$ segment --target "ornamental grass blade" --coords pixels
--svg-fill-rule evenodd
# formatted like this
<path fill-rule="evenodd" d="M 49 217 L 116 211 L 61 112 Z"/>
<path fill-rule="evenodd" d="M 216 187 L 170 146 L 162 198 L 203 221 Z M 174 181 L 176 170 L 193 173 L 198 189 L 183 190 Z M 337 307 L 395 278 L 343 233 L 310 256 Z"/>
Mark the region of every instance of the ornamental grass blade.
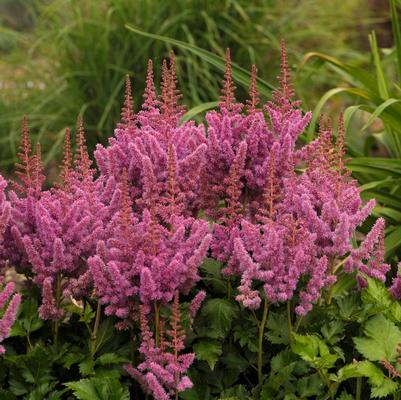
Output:
<path fill-rule="evenodd" d="M 338 95 L 336 94 L 344 93 L 348 94 L 365 99 L 369 99 L 369 95 L 368 92 L 362 89 L 354 88 L 339 87 L 337 88 L 333 88 L 328 91 L 323 95 L 314 109 L 312 115 L 313 115 L 308 129 L 307 136 L 307 140 L 309 141 L 313 140 L 315 136 L 316 124 L 320 116 L 325 105 L 332 97 Z M 348 121 L 349 119 L 349 115 L 347 115 Z"/>
<path fill-rule="evenodd" d="M 401 99 L 389 98 L 374 110 L 374 111 L 370 116 L 367 121 L 361 129 L 361 131 L 363 131 L 367 129 L 374 121 L 377 118 L 389 107 L 393 104 L 397 103 L 401 103 Z"/>
<path fill-rule="evenodd" d="M 338 71 L 339 71 L 344 75 L 351 81 L 357 81 L 361 83 L 368 90 L 373 92 L 377 92 L 377 85 L 376 78 L 361 68 L 353 66 L 349 64 L 344 63 L 335 58 L 319 52 L 308 52 L 304 57 L 300 65 L 300 69 L 308 62 L 315 57 L 327 63 L 332 66 Z"/>
<path fill-rule="evenodd" d="M 215 108 L 218 104 L 217 100 L 213 102 L 206 102 L 198 105 L 190 109 L 185 113 L 181 119 L 181 123 L 182 123 L 186 122 L 204 112 Z"/>
<path fill-rule="evenodd" d="M 401 35 L 400 28 L 397 11 L 396 1 L 394 0 L 390 0 L 390 8 L 392 25 L 394 44 L 395 42 L 395 49 L 397 58 L 398 68 L 398 76 L 400 83 L 401 81 Z"/>
<path fill-rule="evenodd" d="M 382 99 L 386 100 L 389 98 L 389 94 L 387 84 L 381 63 L 380 57 L 379 50 L 376 37 L 374 30 L 369 36 L 369 40 L 371 49 L 371 53 L 373 58 L 376 71 L 377 89 L 379 94 Z"/>
<path fill-rule="evenodd" d="M 385 242 L 385 246 L 386 254 L 385 252 L 386 257 L 390 256 L 391 255 L 401 246 L 401 227 L 399 226 L 386 235 Z"/>
<path fill-rule="evenodd" d="M 225 68 L 225 60 L 221 57 L 211 52 L 191 44 L 165 36 L 160 35 L 147 32 L 145 32 L 130 25 L 124 25 L 128 30 L 132 32 L 143 36 L 162 41 L 171 45 L 173 45 L 191 52 L 195 55 L 224 72 Z M 240 84 L 246 88 L 248 88 L 250 84 L 251 73 L 245 69 L 232 62 L 232 71 L 233 79 L 239 84 Z M 271 94 L 275 87 L 261 78 L 257 77 L 257 83 L 259 92 L 264 96 L 270 98 Z"/>

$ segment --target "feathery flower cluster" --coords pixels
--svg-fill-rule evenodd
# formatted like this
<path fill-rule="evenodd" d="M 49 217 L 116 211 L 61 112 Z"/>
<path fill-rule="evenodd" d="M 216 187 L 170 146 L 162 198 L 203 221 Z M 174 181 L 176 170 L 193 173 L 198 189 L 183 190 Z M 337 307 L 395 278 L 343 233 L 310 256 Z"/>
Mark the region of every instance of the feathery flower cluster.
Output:
<path fill-rule="evenodd" d="M 126 371 L 133 377 L 139 381 L 144 389 L 153 395 L 156 400 L 169 400 L 177 393 L 192 387 L 192 382 L 186 374 L 186 372 L 194 360 L 195 354 L 191 353 L 179 354 L 185 349 L 185 333 L 181 325 L 181 319 L 178 290 L 176 291 L 171 309 L 170 325 L 170 329 L 166 330 L 162 323 L 159 337 L 155 340 L 153 335 L 148 326 L 147 315 L 143 305 L 140 309 L 142 343 L 140 347 L 140 353 L 145 357 L 145 361 L 140 364 L 135 368 L 130 365 L 125 366 Z"/>
<path fill-rule="evenodd" d="M 206 149 L 206 139 L 203 125 L 196 126 L 193 121 L 186 122 L 180 125 L 179 122 L 183 114 L 184 108 L 179 103 L 180 96 L 177 86 L 175 67 L 174 53 L 171 53 L 169 63 L 163 61 L 160 101 L 157 96 L 153 79 L 153 65 L 149 60 L 147 79 L 142 108 L 138 115 L 133 115 L 130 95 L 126 95 L 126 99 L 123 114 L 129 110 L 130 116 L 124 116 L 123 121 L 129 119 L 130 123 L 120 124 L 115 131 L 115 136 L 109 140 L 110 145 L 106 148 L 98 144 L 95 155 L 101 174 L 106 177 L 114 176 L 117 181 L 123 170 L 127 171 L 131 187 L 130 193 L 134 209 L 140 216 L 145 208 L 149 208 L 149 200 L 163 202 L 166 196 L 172 196 L 171 190 L 175 190 L 180 193 L 181 211 L 189 216 L 194 213 L 199 187 L 198 177 L 202 166 Z M 171 174 L 175 175 L 175 188 L 169 187 L 168 181 Z M 151 194 L 142 189 L 150 184 L 150 180 L 154 180 Z"/>
<path fill-rule="evenodd" d="M 291 154 L 294 150 L 296 140 L 306 127 L 311 117 L 310 112 L 303 115 L 299 109 L 290 106 L 289 100 L 282 95 L 279 100 L 282 108 L 269 101 L 264 108 L 270 118 L 270 127 L 267 123 L 262 108 L 258 108 L 259 98 L 256 87 L 256 67 L 252 67 L 252 76 L 249 94 L 250 98 L 245 108 L 246 113 L 242 113 L 243 105 L 236 102 L 234 91 L 235 87 L 232 82 L 229 50 L 227 50 L 226 59 L 226 71 L 219 111 L 211 111 L 205 116 L 208 123 L 207 134 L 208 138 L 207 145 L 206 160 L 202 178 L 203 186 L 203 206 L 209 214 L 214 215 L 221 200 L 233 198 L 228 189 L 234 185 L 238 185 L 238 195 L 236 201 L 241 201 L 249 215 L 253 216 L 263 204 L 263 197 L 266 187 L 266 178 L 269 174 L 270 157 L 273 150 L 281 181 L 292 171 Z M 238 178 L 230 171 L 239 160 L 243 157 L 242 175 Z M 280 78 L 285 88 L 285 93 L 291 92 L 287 86 L 288 76 Z M 283 46 L 283 71 L 287 71 L 287 60 L 285 50 Z"/>
<path fill-rule="evenodd" d="M 294 93 L 291 85 L 285 48 L 282 42 L 282 71 L 279 78 L 280 88 L 273 93 L 273 101 L 267 103 L 264 108 L 269 116 L 269 125 L 265 120 L 262 113 L 255 110 L 258 100 L 255 88 L 254 68 L 247 113 L 241 114 L 242 105 L 235 102 L 234 89 L 230 75 L 230 61 L 228 52 L 224 89 L 219 112 L 212 111 L 207 117 L 209 123 L 207 161 L 204 168 L 207 196 L 204 204 L 208 211 L 218 219 L 219 224 L 215 226 L 212 253 L 218 260 L 227 264 L 224 272 L 228 275 L 238 275 L 242 278 L 237 298 L 245 307 L 258 308 L 261 302 L 259 290 L 251 286 L 261 281 L 266 298 L 273 303 L 291 300 L 298 289 L 300 302 L 295 311 L 301 315 L 305 315 L 320 296 L 321 290 L 332 285 L 336 279 L 333 273 L 335 266 L 345 255 L 351 254 L 346 263 L 346 271 L 356 270 L 382 280 L 389 267 L 382 262 L 384 254 L 382 250 L 383 221 L 379 220 L 360 249 L 352 249 L 351 240 L 356 228 L 365 220 L 375 205 L 374 200 L 363 206 L 356 183 L 350 178 L 345 166 L 344 126 L 340 117 L 337 139 L 333 142 L 333 131 L 329 123 L 322 121 L 320 135 L 317 140 L 300 149 L 296 149 L 296 141 L 310 120 L 310 113 L 303 115 L 298 108 L 300 102 L 292 100 Z M 302 289 L 299 284 L 306 277 L 310 278 Z M 218 207 L 221 201 L 225 202 L 226 207 Z"/>
<path fill-rule="evenodd" d="M 21 301 L 21 297 L 19 293 L 14 294 L 15 286 L 13 282 L 9 282 L 3 287 L 0 293 L 0 309 L 5 309 L 4 313 L 0 321 L 0 343 L 9 336 L 11 328 L 16 318 L 16 315 Z M 0 344 L 0 355 L 5 354 L 5 348 Z M 3 284 L 2 280 L 0 284 Z"/>
<path fill-rule="evenodd" d="M 10 192 L 13 218 L 10 225 L 11 239 L 9 249 L 17 256 L 21 266 L 29 264 L 34 275 L 34 282 L 42 288 L 43 303 L 39 311 L 42 318 L 57 320 L 63 315 L 59 307 L 63 291 L 66 296 L 87 289 L 90 282 L 87 272 L 86 259 L 95 253 L 97 240 L 102 236 L 104 225 L 117 209 L 119 201 L 113 201 L 114 188 L 104 185 L 104 178 L 94 179 L 90 159 L 86 150 L 82 121 L 78 122 L 77 149 L 72 168 L 69 131 L 66 132 L 65 156 L 62 167 L 62 183 L 53 189 L 41 191 L 44 178 L 41 169 L 40 154 L 31 155 L 29 136 L 24 122 L 22 148 L 20 154 L 24 172 L 19 175 L 21 184 L 17 184 L 21 197 L 14 192 Z M 31 170 L 38 171 L 33 184 L 29 174 Z M 17 262 L 14 255 L 11 262 Z M 109 186 L 114 184 L 110 181 Z"/>
<path fill-rule="evenodd" d="M 105 310 L 106 314 L 114 314 L 121 318 L 133 318 L 130 308 L 134 304 L 140 302 L 145 305 L 156 303 L 166 304 L 172 300 L 176 291 L 187 294 L 199 279 L 198 268 L 205 257 L 208 250 L 211 239 L 208 226 L 205 221 L 179 217 L 175 214 L 170 220 L 169 228 L 155 221 L 152 210 L 145 209 L 141 219 L 134 216 L 131 206 L 131 200 L 128 193 L 128 182 L 125 178 L 120 185 L 121 197 L 121 209 L 111 221 L 107 228 L 107 240 L 98 242 L 96 255 L 89 258 L 88 262 L 94 282 L 97 295 L 102 303 L 107 305 Z"/>
<path fill-rule="evenodd" d="M 390 270 L 390 265 L 383 262 L 384 256 L 384 226 L 385 222 L 383 218 L 379 218 L 374 225 L 364 240 L 359 248 L 351 250 L 350 257 L 345 261 L 344 268 L 347 272 L 355 270 L 359 271 L 370 277 L 372 277 L 385 282 L 386 274 Z M 362 286 L 366 286 L 366 282 L 364 281 L 363 277 L 359 277 L 358 283 Z"/>

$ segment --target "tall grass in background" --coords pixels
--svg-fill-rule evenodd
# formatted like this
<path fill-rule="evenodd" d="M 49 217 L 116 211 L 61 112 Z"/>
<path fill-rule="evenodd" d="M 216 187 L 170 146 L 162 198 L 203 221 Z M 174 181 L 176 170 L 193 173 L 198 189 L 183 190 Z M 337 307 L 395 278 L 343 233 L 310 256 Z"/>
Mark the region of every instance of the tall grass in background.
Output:
<path fill-rule="evenodd" d="M 34 136 L 43 143 L 46 164 L 51 164 L 60 147 L 65 127 L 74 125 L 77 114 L 83 113 L 91 147 L 98 141 L 106 142 L 118 118 L 123 89 L 123 77 L 128 72 L 133 78 L 136 105 L 140 102 L 147 58 L 154 58 L 156 66 L 167 53 L 170 45 L 147 37 L 130 34 L 125 27 L 126 23 L 145 32 L 167 36 L 210 51 L 218 56 L 223 56 L 226 46 L 231 48 L 233 60 L 247 70 L 253 62 L 258 65 L 260 77 L 270 82 L 276 76 L 278 67 L 276 63 L 280 37 L 286 37 L 292 60 L 299 60 L 306 50 L 332 50 L 336 56 L 349 57 L 357 43 L 359 31 L 370 21 L 368 9 L 362 0 L 343 1 L 337 0 L 314 1 L 310 0 L 292 0 L 284 2 L 276 0 L 224 0 L 220 1 L 192 0 L 159 1 L 151 0 L 87 0 L 23 1 L 33 19 L 34 30 L 18 32 L 2 27 L 0 43 L 12 42 L 0 66 L 1 79 L 0 102 L 0 166 L 7 167 L 14 161 L 16 145 L 22 113 L 27 113 Z M 220 73 L 216 73 L 216 68 L 190 51 L 183 49 L 177 55 L 182 90 L 188 107 L 204 102 L 215 101 L 219 94 Z M 330 72 L 313 78 L 313 87 L 326 87 L 335 75 Z M 307 78 L 301 81 L 300 93 L 308 96 L 307 107 L 314 103 L 310 83 Z M 313 74 L 315 65 L 307 71 Z"/>
<path fill-rule="evenodd" d="M 340 58 L 336 58 L 332 52 L 313 52 L 305 55 L 304 64 L 316 59 L 324 63 L 342 79 L 341 85 L 327 91 L 316 105 L 314 112 L 314 118 L 309 129 L 309 141 L 314 137 L 316 126 L 314 122 L 321 112 L 326 110 L 327 103 L 333 99 L 342 96 L 342 100 L 349 104 L 344 113 L 347 130 L 347 141 L 348 151 L 354 157 L 348 164 L 361 185 L 362 196 L 366 199 L 377 198 L 378 204 L 374 211 L 375 216 L 384 216 L 387 221 L 386 250 L 388 256 L 396 255 L 401 257 L 401 35 L 399 17 L 401 0 L 389 0 L 392 25 L 394 48 L 380 48 L 374 31 L 366 38 L 370 46 L 370 62 L 366 65 L 355 62 L 345 62 Z"/>

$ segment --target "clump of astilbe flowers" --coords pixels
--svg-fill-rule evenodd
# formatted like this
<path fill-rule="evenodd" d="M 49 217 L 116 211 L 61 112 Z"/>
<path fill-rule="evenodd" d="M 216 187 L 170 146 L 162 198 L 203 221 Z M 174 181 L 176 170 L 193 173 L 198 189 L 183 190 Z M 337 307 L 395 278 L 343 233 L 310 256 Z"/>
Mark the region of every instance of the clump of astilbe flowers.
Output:
<path fill-rule="evenodd" d="M 143 190 L 144 183 L 147 179 L 146 172 L 151 168 L 160 191 L 168 178 L 168 166 L 169 152 L 174 154 L 176 160 L 177 176 L 177 185 L 183 198 L 183 212 L 189 216 L 193 215 L 196 209 L 196 199 L 199 188 L 198 176 L 203 162 L 203 156 L 206 149 L 206 139 L 203 125 L 196 126 L 194 122 L 190 121 L 179 124 L 185 108 L 178 103 L 181 96 L 177 88 L 174 54 L 171 53 L 169 62 L 164 61 L 162 68 L 161 95 L 157 95 L 153 79 L 153 65 L 149 60 L 146 85 L 142 109 L 135 116 L 131 102 L 129 78 L 127 78 L 126 99 L 122 114 L 122 123 L 118 125 L 114 135 L 109 141 L 110 145 L 106 148 L 98 144 L 95 156 L 102 176 L 114 176 L 117 181 L 123 170 L 127 171 L 130 182 L 130 195 L 133 201 L 133 210 L 140 215 L 147 206 Z"/>
<path fill-rule="evenodd" d="M 21 142 L 18 154 L 19 161 L 16 165 L 16 175 L 19 179 L 12 182 L 12 189 L 8 192 L 11 208 L 10 220 L 4 232 L 3 236 L 4 240 L 1 251 L 2 255 L 2 264 L 15 266 L 18 271 L 22 271 L 28 267 L 29 261 L 22 242 L 22 236 L 27 235 L 34 234 L 35 230 L 34 216 L 33 215 L 36 202 L 41 196 L 44 179 L 41 162 L 40 149 L 39 145 L 36 146 L 36 152 L 33 151 L 26 117 L 24 116 L 22 122 L 22 131 Z"/>
<path fill-rule="evenodd" d="M 192 123 L 179 127 L 178 122 L 182 112 L 177 103 L 179 96 L 175 85 L 174 58 L 170 58 L 170 68 L 164 61 L 161 102 L 156 100 L 151 71 L 149 72 L 144 105 L 138 116 L 126 117 L 122 120 L 133 122 L 117 127 L 116 138 L 102 154 L 112 155 L 124 142 L 130 148 L 135 147 L 139 179 L 132 179 L 132 168 L 122 162 L 121 178 L 117 189 L 120 193 L 120 209 L 106 228 L 106 240 L 98 242 L 96 255 L 88 260 L 97 296 L 107 315 L 115 315 L 122 320 L 116 326 L 121 329 L 131 326 L 138 317 L 138 308 L 142 315 L 142 339 L 141 352 L 146 359 L 132 375 L 139 380 L 146 391 L 151 391 L 157 400 L 168 399 L 173 394 L 184 390 L 192 385 L 188 377 L 183 375 L 193 361 L 193 356 L 177 356 L 184 347 L 184 333 L 179 326 L 178 293 L 187 295 L 199 279 L 198 270 L 208 251 L 211 239 L 207 222 L 190 216 L 193 212 L 193 199 L 197 189 L 197 177 L 202 164 L 202 155 L 206 145 L 198 142 L 199 132 Z M 166 332 L 173 341 L 171 347 L 163 338 L 163 323 L 160 319 L 160 307 L 166 307 L 174 299 L 171 330 Z M 204 297 L 204 292 L 199 292 L 190 307 L 190 317 L 193 318 Z M 149 328 L 143 322 L 151 317 L 153 321 L 155 342 L 149 338 Z M 129 84 L 123 113 L 130 109 Z M 142 121 L 134 127 L 135 121 Z"/>
<path fill-rule="evenodd" d="M 100 174 L 93 167 L 85 145 L 83 122 L 79 119 L 75 156 L 71 151 L 69 130 L 66 131 L 64 156 L 59 183 L 47 191 L 43 189 L 44 179 L 39 146 L 32 150 L 27 124 L 24 118 L 16 182 L 7 202 L 4 195 L 5 181 L 0 178 L 0 237 L 4 259 L 28 273 L 42 292 L 40 318 L 55 321 L 55 329 L 64 315 L 63 302 L 66 298 L 98 300 L 98 317 L 103 305 L 105 315 L 116 317 L 118 329 L 135 329 L 139 319 L 142 340 L 139 351 L 144 360 L 136 367 L 127 364 L 126 369 L 156 400 L 178 399 L 178 393 L 193 386 L 186 372 L 195 358 L 192 353 L 184 354 L 185 333 L 181 321 L 179 297 L 187 300 L 195 294 L 188 308 L 189 327 L 207 294 L 193 290 L 200 278 L 199 268 L 210 249 L 212 256 L 223 264 L 223 275 L 240 279 L 235 299 L 251 311 L 263 307 L 262 319 L 259 323 L 258 375 L 261 383 L 264 332 L 269 304 L 287 303 L 291 330 L 292 308 L 300 319 L 308 313 L 326 290 L 328 304 L 338 269 L 356 274 L 360 288 L 366 284 L 364 277 L 368 276 L 383 280 L 389 267 L 384 261 L 384 221 L 379 218 L 358 249 L 351 246 L 356 229 L 366 220 L 374 205 L 374 200 L 362 205 L 358 188 L 345 166 L 345 128 L 341 117 L 336 138 L 330 122 L 321 120 L 319 138 L 305 147 L 297 147 L 297 141 L 312 117 L 300 109 L 291 84 L 285 47 L 282 42 L 282 59 L 279 86 L 271 100 L 262 107 L 257 90 L 256 66 L 252 67 L 249 99 L 244 105 L 236 101 L 229 50 L 226 55 L 226 70 L 219 109 L 206 114 L 207 128 L 192 121 L 180 123 L 185 110 L 180 103 L 173 52 L 163 64 L 160 96 L 155 91 L 152 61 L 148 63 L 147 81 L 141 110 L 135 114 L 132 100 L 130 79 L 126 78 L 126 93 L 121 118 L 108 147 L 98 146 L 95 154 Z M 0 341 L 7 335 L 20 298 L 15 294 L 0 326 Z M 394 298 L 400 298 L 401 279 L 397 275 L 390 290 Z M 4 305 L 14 289 L 8 284 L 0 296 L 0 307 Z M 170 318 L 162 318 L 166 310 L 171 310 Z M 90 340 L 96 340 L 96 323 Z M 212 222 L 201 219 L 199 210 Z M 93 357 L 96 346 L 90 346 Z"/>
<path fill-rule="evenodd" d="M 278 103 L 283 103 L 281 108 L 271 101 L 261 108 L 256 83 L 256 66 L 252 67 L 251 83 L 249 93 L 249 99 L 245 106 L 235 100 L 235 87 L 232 80 L 230 54 L 227 48 L 226 59 L 226 70 L 219 110 L 208 112 L 206 118 L 208 125 L 207 131 L 208 143 L 202 177 L 203 189 L 203 206 L 208 213 L 216 217 L 216 211 L 221 201 L 231 196 L 227 191 L 230 169 L 241 151 L 245 151 L 244 165 L 241 178 L 241 190 L 240 197 L 245 207 L 246 215 L 254 216 L 262 200 L 269 169 L 269 156 L 271 149 L 275 148 L 277 163 L 283 176 L 291 170 L 291 161 L 290 154 L 294 152 L 296 139 L 301 134 L 311 118 L 311 113 L 302 114 L 301 110 L 290 106 L 284 98 L 279 98 Z M 280 78 L 282 85 L 287 88 L 286 96 L 292 96 L 292 89 L 287 85 L 288 73 Z M 287 59 L 283 48 L 283 71 L 287 71 Z M 269 114 L 271 126 L 267 125 L 263 109 Z M 241 150 L 245 145 L 246 149 Z"/>
<path fill-rule="evenodd" d="M 66 132 L 65 154 L 61 172 L 62 182 L 54 188 L 42 191 L 44 176 L 37 165 L 41 165 L 39 153 L 32 159 L 25 157 L 28 151 L 24 150 L 24 174 L 19 175 L 27 197 L 20 199 L 12 192 L 11 197 L 14 208 L 13 212 L 17 214 L 21 208 L 20 204 L 26 204 L 25 212 L 19 219 L 15 219 L 11 231 L 15 239 L 12 244 L 17 253 L 22 253 L 33 274 L 33 280 L 42 290 L 42 304 L 38 312 L 42 319 L 59 320 L 63 314 L 60 305 L 63 297 L 82 292 L 88 289 L 91 279 L 87 271 L 86 259 L 95 252 L 97 239 L 102 236 L 103 226 L 109 215 L 113 213 L 113 198 L 105 192 L 113 193 L 112 189 L 104 190 L 102 181 L 94 179 L 94 171 L 91 167 L 91 162 L 86 150 L 82 121 L 79 119 L 76 152 L 72 166 L 69 131 Z M 24 129 L 23 134 L 22 147 L 27 150 L 29 143 Z M 29 181 L 31 175 L 30 170 L 38 171 L 33 186 Z M 24 224 L 18 223 L 22 220 Z"/>
<path fill-rule="evenodd" d="M 329 287 L 336 281 L 334 270 L 338 262 L 349 253 L 346 263 L 346 271 L 356 270 L 383 280 L 388 267 L 383 261 L 383 253 L 380 249 L 373 254 L 373 244 L 382 241 L 383 227 L 380 219 L 359 250 L 352 250 L 351 239 L 356 229 L 368 216 L 374 205 L 373 200 L 363 207 L 356 183 L 350 178 L 345 166 L 344 128 L 341 118 L 336 141 L 332 139 L 333 133 L 330 124 L 322 124 L 320 137 L 314 142 L 300 149 L 296 149 L 296 140 L 309 122 L 310 114 L 301 115 L 298 101 L 293 101 L 294 92 L 291 85 L 285 48 L 282 43 L 282 71 L 279 79 L 280 87 L 273 95 L 273 100 L 264 105 L 270 121 L 261 132 L 257 125 L 258 135 L 266 135 L 263 163 L 257 164 L 258 158 L 248 157 L 248 149 L 255 143 L 249 142 L 248 133 L 253 129 L 252 124 L 247 131 L 245 121 L 255 110 L 251 108 L 246 116 L 239 114 L 242 107 L 235 100 L 231 79 L 229 58 L 227 58 L 226 74 L 220 114 L 212 111 L 211 120 L 213 127 L 208 130 L 212 149 L 218 145 L 222 155 L 214 165 L 213 169 L 209 168 L 212 157 L 205 163 L 206 173 L 210 180 L 223 183 L 216 192 L 215 208 L 222 199 L 226 205 L 216 210 L 219 224 L 214 228 L 215 236 L 212 246 L 213 255 L 219 260 L 226 263 L 225 274 L 242 276 L 237 299 L 250 308 L 259 308 L 261 302 L 259 290 L 252 288 L 253 283 L 262 282 L 266 300 L 271 303 L 290 301 L 299 289 L 299 305 L 294 310 L 300 315 L 305 315 L 320 296 L 322 289 Z M 257 182 L 261 177 L 260 193 L 250 183 L 251 175 Z M 250 104 L 256 105 L 254 83 L 252 83 Z M 299 288 L 299 283 L 303 277 L 310 277 L 305 287 Z M 249 171 L 264 171 L 253 176 Z M 223 162 L 222 157 L 232 160 Z"/>
<path fill-rule="evenodd" d="M 156 400 L 168 400 L 173 397 L 178 399 L 178 393 L 192 387 L 192 382 L 186 374 L 196 355 L 192 353 L 181 353 L 185 348 L 185 332 L 181 324 L 181 317 L 178 291 L 176 291 L 173 303 L 171 307 L 171 314 L 169 323 L 170 329 L 166 329 L 165 325 L 162 322 L 160 326 L 159 338 L 155 339 L 153 333 L 149 328 L 145 306 L 140 306 L 140 318 L 142 342 L 139 351 L 145 357 L 144 361 L 135 368 L 128 364 L 124 367 L 130 375 L 140 382 L 145 391 L 153 395 Z"/>
<path fill-rule="evenodd" d="M 128 322 L 136 318 L 136 314 L 132 312 L 139 303 L 149 306 L 149 311 L 171 301 L 176 290 L 186 295 L 199 279 L 198 268 L 205 257 L 211 240 L 208 226 L 205 221 L 182 217 L 177 211 L 173 190 L 166 203 L 162 203 L 163 210 L 170 213 L 164 215 L 169 224 L 163 224 L 157 221 L 157 204 L 151 196 L 152 188 L 145 188 L 145 192 L 149 194 L 148 202 L 151 208 L 145 209 L 141 217 L 136 217 L 132 210 L 127 173 L 125 171 L 120 187 L 121 197 L 121 207 L 107 228 L 107 240 L 98 242 L 96 255 L 90 258 L 88 262 L 94 279 L 96 292 L 100 302 L 107 305 L 105 309 L 106 314 L 114 314 Z M 174 183 L 169 180 L 168 187 L 174 187 Z M 147 183 L 152 186 L 153 178 Z"/>
<path fill-rule="evenodd" d="M 0 309 L 5 310 L 3 315 L 0 320 L 0 343 L 2 342 L 9 336 L 11 328 L 16 318 L 17 313 L 21 300 L 21 296 L 17 293 L 13 294 L 15 289 L 15 285 L 13 282 L 9 282 L 4 287 L 2 279 L 0 281 L 1 288 L 0 295 Z M 0 344 L 0 355 L 5 354 L 5 348 Z"/>
<path fill-rule="evenodd" d="M 199 279 L 198 269 L 206 255 L 211 239 L 207 223 L 200 220 L 182 217 L 177 206 L 179 197 L 175 190 L 174 168 L 170 167 L 165 202 L 162 201 L 164 225 L 158 222 L 154 192 L 155 180 L 151 173 L 145 191 L 150 209 L 145 209 L 141 218 L 136 217 L 132 210 L 132 202 L 129 193 L 128 173 L 124 171 L 119 189 L 121 193 L 121 207 L 107 228 L 107 240 L 98 242 L 97 254 L 88 260 L 99 302 L 106 305 L 105 315 L 117 315 L 122 321 L 116 325 L 121 329 L 129 327 L 138 317 L 138 309 L 141 315 L 142 344 L 139 350 L 146 360 L 135 369 L 130 366 L 126 367 L 127 371 L 138 380 L 144 389 L 153 394 L 156 400 L 163 400 L 193 385 L 185 373 L 194 359 L 194 354 L 178 355 L 184 348 L 184 332 L 181 327 L 178 298 L 179 293 L 188 294 Z M 166 332 L 171 341 L 165 341 L 163 333 L 163 323 L 160 319 L 160 307 L 169 304 L 173 298 L 171 329 Z M 199 292 L 190 308 L 192 319 L 204 297 L 204 292 Z M 155 331 L 152 335 L 147 323 L 149 315 L 153 316 Z"/>

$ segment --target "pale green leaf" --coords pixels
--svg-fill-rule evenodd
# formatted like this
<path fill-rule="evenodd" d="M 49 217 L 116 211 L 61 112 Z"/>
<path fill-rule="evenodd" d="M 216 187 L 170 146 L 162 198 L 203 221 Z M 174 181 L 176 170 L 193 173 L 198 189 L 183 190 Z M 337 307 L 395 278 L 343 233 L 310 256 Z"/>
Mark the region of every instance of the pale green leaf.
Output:
<path fill-rule="evenodd" d="M 371 361 L 378 361 L 382 360 L 393 361 L 397 358 L 397 347 L 400 342 L 401 344 L 401 332 L 395 324 L 380 314 L 372 318 L 366 323 L 364 331 L 364 337 L 357 337 L 353 339 L 357 350 L 366 358 Z"/>

